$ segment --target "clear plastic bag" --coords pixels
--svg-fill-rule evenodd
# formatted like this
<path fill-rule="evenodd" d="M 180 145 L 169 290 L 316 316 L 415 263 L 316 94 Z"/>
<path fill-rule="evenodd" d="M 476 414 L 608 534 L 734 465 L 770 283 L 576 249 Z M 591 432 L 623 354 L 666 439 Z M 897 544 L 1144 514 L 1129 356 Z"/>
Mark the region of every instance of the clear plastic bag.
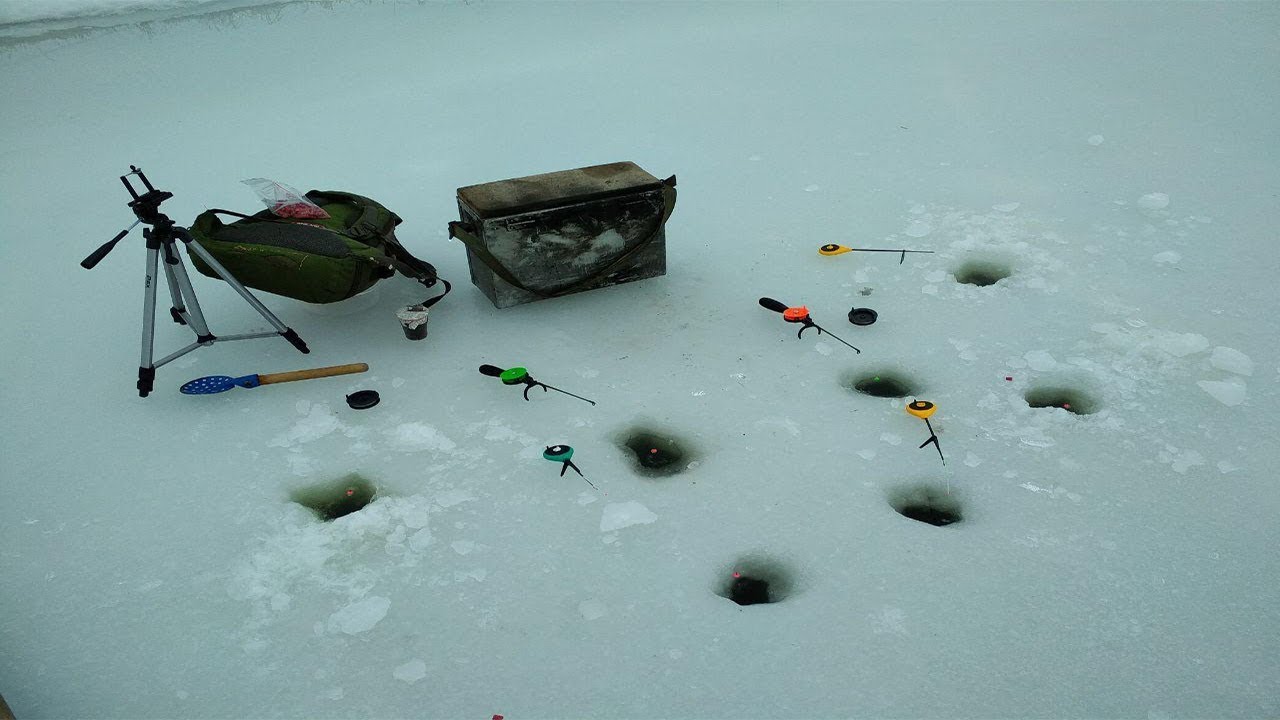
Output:
<path fill-rule="evenodd" d="M 326 219 L 330 217 L 322 208 L 306 198 L 304 194 L 287 185 L 263 178 L 253 178 L 241 181 L 256 192 L 271 212 L 280 217 L 289 218 L 301 218 Z"/>

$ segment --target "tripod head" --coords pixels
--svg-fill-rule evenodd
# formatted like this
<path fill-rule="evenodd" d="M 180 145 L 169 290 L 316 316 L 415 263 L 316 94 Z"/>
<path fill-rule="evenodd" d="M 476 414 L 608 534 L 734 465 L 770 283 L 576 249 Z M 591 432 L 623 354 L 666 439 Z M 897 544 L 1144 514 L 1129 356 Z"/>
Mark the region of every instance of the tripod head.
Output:
<path fill-rule="evenodd" d="M 160 205 L 166 200 L 173 197 L 172 193 L 155 189 L 138 166 L 129 165 L 131 172 L 119 178 L 133 198 L 128 204 L 137 218 L 135 222 L 99 248 L 81 262 L 81 266 L 90 270 L 99 263 L 131 229 L 141 223 L 155 227 L 159 231 L 166 234 L 174 225 L 173 221 L 160 211 Z M 140 194 L 128 179 L 135 174 L 147 191 Z"/>
<path fill-rule="evenodd" d="M 159 212 L 159 207 L 162 202 L 173 197 L 171 192 L 156 190 L 139 167 L 130 165 L 131 172 L 119 178 L 133 198 L 128 204 L 140 221 L 146 224 L 155 225 L 171 221 L 164 214 Z M 129 181 L 129 176 L 137 176 L 147 191 L 140 195 Z"/>

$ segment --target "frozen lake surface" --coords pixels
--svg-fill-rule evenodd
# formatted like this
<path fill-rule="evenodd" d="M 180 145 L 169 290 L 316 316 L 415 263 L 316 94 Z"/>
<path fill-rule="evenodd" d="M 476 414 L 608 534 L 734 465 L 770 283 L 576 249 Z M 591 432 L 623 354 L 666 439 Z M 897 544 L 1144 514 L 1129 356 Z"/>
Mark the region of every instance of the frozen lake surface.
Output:
<path fill-rule="evenodd" d="M 1280 6 L 1273 4 L 297 3 L 256 7 L 147 5 L 143 15 L 66 19 L 11 1 L 1 10 L 0 41 L 0 166 L 4 432 L 0 456 L 0 691 L 19 717 L 737 718 L 742 717 L 1268 717 L 1280 714 L 1277 397 L 1276 187 L 1280 185 Z M 427 341 L 407 342 L 392 313 L 422 294 L 402 277 L 335 306 L 259 296 L 313 348 L 306 357 L 276 338 L 215 345 L 159 369 L 152 397 L 135 394 L 145 247 L 137 230 L 91 273 L 77 263 L 132 220 L 118 177 L 135 163 L 173 197 L 163 210 L 183 224 L 207 207 L 258 210 L 243 177 L 370 195 L 404 217 L 397 236 L 456 286 L 433 311 Z M 469 283 L 463 246 L 446 238 L 458 186 L 621 160 L 679 179 L 665 277 L 498 311 Z M 176 388 L 201 375 L 266 373 L 366 361 L 369 373 L 191 398 Z M 294 501 L 357 473 L 377 494 L 364 509 L 327 523 Z M 262 320 L 221 282 L 193 276 L 214 333 L 261 329 Z M 677 439 L 686 455 L 669 477 L 642 474 L 626 442 L 642 431 Z M 536 378 L 598 401 L 519 393 L 475 372 L 480 363 L 527 366 Z M 809 307 L 816 321 L 863 352 L 787 324 L 756 303 L 762 295 Z M 739 606 L 724 597 L 735 572 L 769 581 L 777 603 Z M 931 400 L 945 467 L 904 403 Z M 540 457 L 554 443 L 567 443 L 593 488 Z M 904 385 L 905 398 L 871 397 L 852 388 L 874 377 Z M 824 245 L 932 250 L 931 254 L 817 254 Z M 168 320 L 157 324 L 158 355 L 189 342 Z M 382 393 L 378 407 L 355 412 L 343 396 L 361 388 Z M 844 320 L 851 306 L 875 308 L 879 322 L 862 328 Z M 901 515 L 950 513 L 960 521 L 937 527 Z"/>

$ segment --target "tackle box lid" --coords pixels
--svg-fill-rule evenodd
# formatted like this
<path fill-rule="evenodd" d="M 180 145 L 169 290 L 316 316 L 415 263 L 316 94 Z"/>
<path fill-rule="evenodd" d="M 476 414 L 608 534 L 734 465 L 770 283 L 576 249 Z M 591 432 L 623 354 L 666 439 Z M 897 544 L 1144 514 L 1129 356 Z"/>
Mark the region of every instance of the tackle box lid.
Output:
<path fill-rule="evenodd" d="M 537 210 L 655 189 L 661 186 L 661 181 L 632 162 L 620 162 L 504 180 L 458 188 L 457 197 L 483 219 L 513 215 Z"/>

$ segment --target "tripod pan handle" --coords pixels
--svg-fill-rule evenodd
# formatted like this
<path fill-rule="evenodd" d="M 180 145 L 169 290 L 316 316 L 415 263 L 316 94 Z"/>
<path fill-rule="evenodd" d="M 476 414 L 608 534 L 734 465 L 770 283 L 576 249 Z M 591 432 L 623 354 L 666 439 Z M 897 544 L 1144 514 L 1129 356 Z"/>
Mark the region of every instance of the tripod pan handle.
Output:
<path fill-rule="evenodd" d="M 108 254 L 113 250 L 115 246 L 129 231 L 129 229 L 125 229 L 118 234 L 111 240 L 104 244 L 83 260 L 80 264 L 84 269 L 92 269 Z"/>

